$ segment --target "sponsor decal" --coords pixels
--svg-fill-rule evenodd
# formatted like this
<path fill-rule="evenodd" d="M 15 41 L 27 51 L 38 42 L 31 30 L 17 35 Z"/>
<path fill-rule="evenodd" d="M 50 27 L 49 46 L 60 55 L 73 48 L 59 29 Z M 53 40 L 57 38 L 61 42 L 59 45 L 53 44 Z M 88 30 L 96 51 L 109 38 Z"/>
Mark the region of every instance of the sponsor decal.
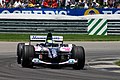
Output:
<path fill-rule="evenodd" d="M 31 36 L 31 38 L 30 36 L 31 40 L 37 40 L 35 39 L 40 40 L 42 40 L 40 39 L 44 40 L 48 37 L 46 36 Z M 62 38 L 58 36 L 54 36 L 51 38 L 55 39 L 59 39 L 58 40 Z"/>
<path fill-rule="evenodd" d="M 4 10 L 0 13 L 3 14 L 8 14 L 12 13 L 17 14 L 45 14 L 49 15 L 47 14 L 52 15 L 67 15 L 67 11 L 62 11 L 64 10 L 59 11 L 55 10 L 56 11 L 52 11 L 38 10 L 32 10 L 34 11 L 30 10 L 15 10 L 11 12 L 10 10 Z"/>
<path fill-rule="evenodd" d="M 102 8 L 98 8 L 94 9 L 96 8 L 84 9 L 85 8 L 79 9 L 43 9 L 45 8 L 41 9 L 37 9 L 33 8 L 34 9 L 28 8 L 29 9 L 25 8 L 27 9 L 15 8 L 8 8 L 10 9 L 5 8 L 1 8 L 0 10 L 0 14 L 36 14 L 43 15 L 41 14 L 52 15 L 63 15 L 78 16 L 90 15 L 97 14 L 120 14 L 120 9 L 116 9 L 112 8 L 114 9 L 107 8 L 107 9 Z"/>
<path fill-rule="evenodd" d="M 97 10 L 93 8 L 86 10 L 84 14 L 85 15 L 90 15 L 99 14 L 101 13 Z"/>
<path fill-rule="evenodd" d="M 70 49 L 71 48 L 67 47 L 62 48 L 66 51 L 70 51 Z"/>
<path fill-rule="evenodd" d="M 31 38 L 32 40 L 37 39 L 46 39 L 46 36 L 31 36 Z"/>
<path fill-rule="evenodd" d="M 114 12 L 111 10 L 107 11 L 102 11 L 104 15 L 105 14 L 120 14 L 120 10 L 118 10 Z"/>

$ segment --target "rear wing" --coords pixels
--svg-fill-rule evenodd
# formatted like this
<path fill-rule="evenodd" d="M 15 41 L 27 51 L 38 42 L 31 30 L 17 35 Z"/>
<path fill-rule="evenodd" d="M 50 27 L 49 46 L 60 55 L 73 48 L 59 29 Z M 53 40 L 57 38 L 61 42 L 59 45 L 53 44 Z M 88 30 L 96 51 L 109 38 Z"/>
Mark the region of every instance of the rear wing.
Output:
<path fill-rule="evenodd" d="M 47 38 L 47 36 L 42 36 L 34 35 L 30 35 L 30 41 L 38 41 L 45 42 Z M 52 36 L 52 40 L 56 42 L 63 42 L 63 36 Z"/>

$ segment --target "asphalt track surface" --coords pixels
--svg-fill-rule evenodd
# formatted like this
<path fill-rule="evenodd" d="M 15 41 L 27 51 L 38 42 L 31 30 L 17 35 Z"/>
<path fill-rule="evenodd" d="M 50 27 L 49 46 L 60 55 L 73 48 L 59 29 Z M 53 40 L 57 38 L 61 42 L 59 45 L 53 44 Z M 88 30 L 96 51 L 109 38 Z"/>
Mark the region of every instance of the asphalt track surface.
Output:
<path fill-rule="evenodd" d="M 16 47 L 18 42 L 0 42 L 0 80 L 120 80 L 120 73 L 116 73 L 100 70 L 95 69 L 88 66 L 88 62 L 93 59 L 102 58 L 115 57 L 119 57 L 120 55 L 120 42 L 66 42 L 69 43 L 73 43 L 77 45 L 82 46 L 85 48 L 86 56 L 86 64 L 84 70 L 74 70 L 70 67 L 66 67 L 61 69 L 52 69 L 48 67 L 44 67 L 28 68 L 22 68 L 20 64 L 19 66 L 16 62 Z"/>

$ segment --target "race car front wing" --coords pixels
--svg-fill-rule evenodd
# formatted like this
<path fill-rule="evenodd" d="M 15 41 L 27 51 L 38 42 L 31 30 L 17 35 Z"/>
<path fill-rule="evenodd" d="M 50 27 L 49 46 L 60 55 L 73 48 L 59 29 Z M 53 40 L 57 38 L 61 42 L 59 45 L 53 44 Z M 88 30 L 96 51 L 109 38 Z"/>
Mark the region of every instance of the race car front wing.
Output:
<path fill-rule="evenodd" d="M 56 64 L 60 65 L 67 64 L 73 64 L 77 63 L 77 60 L 73 59 L 70 59 L 64 62 L 57 63 L 45 62 L 37 58 L 35 58 L 31 61 L 35 64 L 44 64 L 49 65 Z"/>

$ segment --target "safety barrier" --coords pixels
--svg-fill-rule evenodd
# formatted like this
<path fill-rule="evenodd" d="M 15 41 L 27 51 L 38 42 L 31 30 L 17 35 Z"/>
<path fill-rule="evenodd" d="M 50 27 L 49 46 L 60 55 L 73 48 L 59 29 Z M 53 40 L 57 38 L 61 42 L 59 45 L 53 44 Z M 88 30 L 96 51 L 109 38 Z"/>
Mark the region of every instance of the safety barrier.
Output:
<path fill-rule="evenodd" d="M 63 33 L 67 34 L 68 33 L 83 34 L 87 34 L 87 29 L 88 25 L 87 21 L 88 21 L 87 19 L 75 20 L 66 20 L 68 19 L 60 20 L 55 20 L 51 19 L 53 20 L 47 19 L 49 20 L 44 19 L 46 20 L 42 19 L 43 20 L 39 19 L 0 19 L 0 33 L 46 33 L 49 31 L 47 30 L 52 30 L 53 33 L 60 33 L 64 34 Z M 108 25 L 106 26 L 108 27 L 107 30 L 107 34 L 110 35 L 120 35 L 120 20 L 107 20 Z"/>
<path fill-rule="evenodd" d="M 82 34 L 86 34 L 87 32 L 87 20 L 52 20 L 54 19 L 50 20 L 50 19 L 48 20 L 44 19 L 46 20 L 30 19 L 31 20 L 27 19 L 0 19 L 0 32 L 9 32 L 14 33 L 12 32 L 23 33 L 47 33 L 48 31 L 49 30 L 50 30 L 55 33 L 75 33 L 79 34 L 78 33 Z"/>

